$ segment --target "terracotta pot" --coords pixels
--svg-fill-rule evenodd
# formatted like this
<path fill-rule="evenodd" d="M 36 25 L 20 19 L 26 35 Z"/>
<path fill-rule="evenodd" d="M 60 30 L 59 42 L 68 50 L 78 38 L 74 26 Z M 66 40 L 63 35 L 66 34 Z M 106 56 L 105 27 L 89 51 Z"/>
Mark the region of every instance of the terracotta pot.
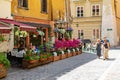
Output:
<path fill-rule="evenodd" d="M 7 70 L 3 64 L 0 64 L 0 79 L 6 77 L 7 73 Z"/>

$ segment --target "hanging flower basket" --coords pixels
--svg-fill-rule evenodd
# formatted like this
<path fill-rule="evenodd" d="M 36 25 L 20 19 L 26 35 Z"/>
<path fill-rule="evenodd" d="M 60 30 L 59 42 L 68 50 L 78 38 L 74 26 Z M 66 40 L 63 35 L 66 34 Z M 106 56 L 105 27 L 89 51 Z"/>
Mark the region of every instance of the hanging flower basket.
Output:
<path fill-rule="evenodd" d="M 74 30 L 70 27 L 68 27 L 67 26 L 66 31 L 72 31 Z"/>
<path fill-rule="evenodd" d="M 60 30 L 58 28 L 54 28 L 54 32 L 59 32 Z"/>
<path fill-rule="evenodd" d="M 36 31 L 40 34 L 38 35 L 44 36 L 45 34 L 43 31 L 39 30 Z"/>
<path fill-rule="evenodd" d="M 60 29 L 60 31 L 59 29 L 60 33 L 64 34 L 66 32 L 65 29 Z"/>

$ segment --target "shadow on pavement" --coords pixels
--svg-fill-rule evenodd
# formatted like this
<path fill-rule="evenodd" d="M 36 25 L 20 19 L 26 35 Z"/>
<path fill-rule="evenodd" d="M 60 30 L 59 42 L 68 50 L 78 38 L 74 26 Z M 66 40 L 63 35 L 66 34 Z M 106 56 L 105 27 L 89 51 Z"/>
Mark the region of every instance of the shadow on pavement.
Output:
<path fill-rule="evenodd" d="M 106 60 L 110 61 L 114 61 L 116 59 L 114 58 L 110 58 Z"/>

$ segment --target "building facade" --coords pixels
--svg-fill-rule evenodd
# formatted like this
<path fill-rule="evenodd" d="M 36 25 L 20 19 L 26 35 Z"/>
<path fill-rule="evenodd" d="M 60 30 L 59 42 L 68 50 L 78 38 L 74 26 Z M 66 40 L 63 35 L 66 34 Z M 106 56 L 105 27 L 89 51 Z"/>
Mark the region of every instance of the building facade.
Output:
<path fill-rule="evenodd" d="M 8 51 L 12 49 L 13 47 L 13 40 L 14 39 L 8 40 L 13 37 L 10 35 L 11 28 L 9 27 L 11 26 L 6 25 L 0 21 L 0 52 Z M 13 0 L 0 0 L 0 18 L 12 19 L 13 17 L 11 15 L 11 1 Z M 2 36 L 4 39 L 4 41 L 1 41 Z"/>
<path fill-rule="evenodd" d="M 71 5 L 73 6 L 72 11 L 73 9 L 72 13 L 73 17 L 74 17 L 73 22 L 74 31 L 73 34 L 75 38 L 88 39 L 90 39 L 92 41 L 96 41 L 96 39 L 104 39 L 102 38 L 107 37 L 109 39 L 112 46 L 117 45 L 119 41 L 119 37 L 117 33 L 117 25 L 118 23 L 116 21 L 116 17 L 114 3 L 115 0 L 72 0 Z"/>
<path fill-rule="evenodd" d="M 54 39 L 54 24 L 56 24 L 56 21 L 63 20 L 64 20 L 65 16 L 65 10 L 66 12 L 65 8 L 66 10 L 65 5 L 65 1 L 63 0 L 35 0 L 37 1 L 31 0 L 13 0 L 12 3 L 12 8 L 11 13 L 12 11 L 12 15 L 14 18 L 14 20 L 19 21 L 25 24 L 30 25 L 34 27 L 41 28 L 39 29 L 45 33 L 45 34 L 41 39 L 40 41 L 41 43 L 50 41 L 50 40 L 54 41 L 55 37 Z M 28 41 L 29 43 L 31 42 L 29 41 Z M 58 4 L 59 3 L 61 4 Z"/>
<path fill-rule="evenodd" d="M 73 35 L 75 35 L 74 38 L 87 39 L 93 40 L 93 41 L 97 39 L 98 37 L 99 39 L 101 35 L 100 34 L 101 30 L 102 16 L 102 1 L 100 0 L 95 1 L 87 0 L 75 0 L 70 4 L 74 7 L 72 7 L 73 12 L 72 10 L 71 15 L 72 15 L 74 19 L 73 20 L 73 24 L 72 24 L 74 31 L 73 30 Z"/>
<path fill-rule="evenodd" d="M 115 9 L 116 21 L 117 27 L 117 31 L 118 39 L 117 37 L 118 43 L 119 45 L 120 43 L 120 30 L 119 32 L 120 28 L 120 9 L 119 11 L 120 5 L 120 0 L 115 0 L 114 3 Z"/>
<path fill-rule="evenodd" d="M 11 12 L 11 1 L 13 0 L 0 0 L 0 11 L 1 9 L 0 14 L 0 18 L 5 18 L 12 19 Z M 3 10 L 3 8 L 4 8 L 4 9 Z"/>

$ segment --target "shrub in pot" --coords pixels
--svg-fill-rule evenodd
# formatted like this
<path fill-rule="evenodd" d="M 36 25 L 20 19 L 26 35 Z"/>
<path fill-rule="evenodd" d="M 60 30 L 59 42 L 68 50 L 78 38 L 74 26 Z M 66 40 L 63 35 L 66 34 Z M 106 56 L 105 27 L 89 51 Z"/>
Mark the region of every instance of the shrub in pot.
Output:
<path fill-rule="evenodd" d="M 10 62 L 5 55 L 5 53 L 1 52 L 0 53 L 0 78 L 2 78 L 6 76 L 7 74 L 7 70 L 10 66 Z"/>

